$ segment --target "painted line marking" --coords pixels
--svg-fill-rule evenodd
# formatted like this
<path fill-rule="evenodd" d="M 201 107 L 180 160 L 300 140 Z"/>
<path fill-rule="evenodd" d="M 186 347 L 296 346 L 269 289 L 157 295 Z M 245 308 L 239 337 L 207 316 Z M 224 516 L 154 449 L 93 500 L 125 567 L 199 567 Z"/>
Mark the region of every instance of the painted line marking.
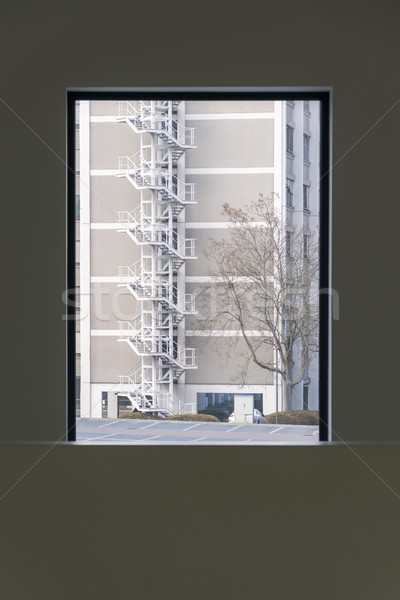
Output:
<path fill-rule="evenodd" d="M 162 437 L 159 434 L 158 436 L 154 436 L 140 440 L 131 440 L 133 441 L 137 441 L 135 442 L 139 443 L 147 441 L 158 438 Z"/>
<path fill-rule="evenodd" d="M 225 431 L 227 432 L 225 433 L 231 432 L 243 426 L 241 425 L 239 425 L 233 428 Z"/>
<path fill-rule="evenodd" d="M 149 428 L 151 427 L 158 424 L 159 423 L 153 423 L 151 424 L 146 426 L 140 427 L 138 428 L 141 429 Z"/>
<path fill-rule="evenodd" d="M 199 441 L 207 439 L 206 437 L 201 437 L 203 438 L 199 438 L 194 440 L 189 441 L 188 443 L 192 443 L 199 442 Z"/>
<path fill-rule="evenodd" d="M 186 431 L 190 429 L 194 428 L 200 425 L 202 423 L 197 423 L 193 425 L 191 425 L 191 426 L 184 429 L 182 430 L 185 431 Z"/>
<path fill-rule="evenodd" d="M 96 440 L 100 440 L 111 437 L 117 435 L 114 433 L 112 434 L 108 434 L 103 436 L 99 436 L 94 438 L 90 438 L 82 441 L 87 442 L 95 441 Z"/>
<path fill-rule="evenodd" d="M 98 429 L 110 426 L 111 425 L 118 423 L 120 421 L 112 421 L 114 422 L 103 424 L 105 425 L 100 425 L 98 428 Z"/>
<path fill-rule="evenodd" d="M 276 432 L 281 430 L 285 428 L 283 426 L 281 427 L 277 427 L 279 428 L 275 429 L 272 431 L 266 432 L 269 434 L 271 434 L 276 433 Z"/>

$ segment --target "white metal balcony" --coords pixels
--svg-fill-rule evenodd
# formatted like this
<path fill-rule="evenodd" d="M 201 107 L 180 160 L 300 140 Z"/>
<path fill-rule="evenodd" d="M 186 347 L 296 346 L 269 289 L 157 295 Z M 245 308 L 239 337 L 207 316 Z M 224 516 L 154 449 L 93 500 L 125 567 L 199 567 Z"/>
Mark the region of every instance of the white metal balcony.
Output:
<path fill-rule="evenodd" d="M 119 341 L 126 341 L 134 350 L 138 356 L 158 356 L 161 360 L 163 364 L 180 370 L 197 368 L 196 361 L 196 349 L 182 346 L 168 336 L 158 335 L 154 335 L 152 329 L 136 318 L 134 322 L 122 321 L 119 323 L 120 327 L 120 332 Z"/>
<path fill-rule="evenodd" d="M 128 288 L 137 300 L 150 300 L 158 302 L 166 311 L 177 312 L 183 315 L 191 315 L 196 314 L 195 301 L 195 295 L 184 293 L 174 284 L 170 285 L 168 281 L 156 278 L 151 272 L 144 269 L 140 260 L 130 266 L 119 266 L 119 287 L 123 286 Z"/>
<path fill-rule="evenodd" d="M 129 398 L 132 403 L 132 408 L 144 413 L 157 412 L 165 416 L 171 415 L 177 412 L 180 414 L 195 413 L 197 409 L 197 403 L 187 403 L 167 391 L 154 389 L 151 382 L 143 379 L 141 368 L 136 372 L 128 376 L 120 376 L 120 381 L 118 395 Z"/>
<path fill-rule="evenodd" d="M 176 175 L 169 173 L 167 169 L 159 168 L 155 168 L 150 161 L 145 157 L 143 152 L 140 151 L 133 156 L 118 156 L 118 177 L 126 177 L 134 186 L 137 190 L 148 189 L 153 189 L 159 192 L 164 201 L 177 202 L 183 205 L 195 204 L 195 184 L 182 182 Z"/>
<path fill-rule="evenodd" d="M 118 395 L 127 397 L 131 400 L 133 408 L 143 413 L 150 412 L 158 412 L 165 415 L 174 413 L 174 399 L 170 393 L 162 390 L 155 390 L 152 386 L 151 382 L 143 379 L 141 368 L 137 371 L 129 376 L 120 376 L 120 382 Z"/>
<path fill-rule="evenodd" d="M 119 120 L 127 123 L 137 133 L 147 132 L 156 134 L 168 144 L 179 148 L 186 149 L 195 148 L 195 129 L 180 125 L 177 120 L 172 117 L 172 103 L 165 104 L 146 101 L 118 101 L 119 111 Z"/>
<path fill-rule="evenodd" d="M 195 251 L 195 239 L 182 237 L 174 230 L 160 224 L 151 222 L 151 219 L 144 214 L 141 207 L 137 207 L 133 212 L 124 211 L 118 212 L 119 222 L 122 228 L 118 231 L 128 233 L 137 245 L 154 245 L 159 247 L 162 255 L 183 260 L 196 258 Z M 178 268 L 182 262 L 175 264 Z"/>

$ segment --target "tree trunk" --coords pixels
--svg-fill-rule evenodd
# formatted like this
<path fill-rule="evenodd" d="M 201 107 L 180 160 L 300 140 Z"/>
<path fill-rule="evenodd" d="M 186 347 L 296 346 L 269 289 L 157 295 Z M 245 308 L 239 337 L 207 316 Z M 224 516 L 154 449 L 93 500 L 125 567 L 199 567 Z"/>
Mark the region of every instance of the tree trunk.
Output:
<path fill-rule="evenodd" d="M 291 412 L 292 410 L 292 386 L 288 384 L 285 382 L 283 382 L 283 411 L 287 412 Z"/>

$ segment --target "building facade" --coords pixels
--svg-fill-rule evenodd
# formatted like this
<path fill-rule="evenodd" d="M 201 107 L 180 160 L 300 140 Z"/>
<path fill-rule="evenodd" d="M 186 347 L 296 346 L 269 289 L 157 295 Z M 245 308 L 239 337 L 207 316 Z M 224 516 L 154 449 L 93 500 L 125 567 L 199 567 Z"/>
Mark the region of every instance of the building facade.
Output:
<path fill-rule="evenodd" d="M 234 381 L 236 362 L 223 363 L 215 346 L 204 344 L 196 328 L 196 290 L 210 280 L 208 261 L 204 253 L 212 238 L 221 240 L 227 233 L 227 222 L 221 213 L 224 202 L 239 208 L 250 203 L 262 193 L 266 197 L 274 194 L 277 208 L 288 225 L 288 233 L 298 227 L 309 233 L 318 230 L 319 206 L 319 102 L 249 101 L 80 101 L 79 106 L 78 196 L 77 253 L 80 300 L 80 319 L 77 325 L 77 373 L 80 385 L 80 416 L 102 417 L 105 399 L 110 405 L 119 399 L 128 399 L 133 409 L 164 414 L 204 412 L 230 413 L 235 393 L 253 393 L 256 407 L 266 414 L 275 411 L 276 385 L 282 401 L 281 382 L 255 365 L 250 366 L 245 387 Z M 310 363 L 306 378 L 293 389 L 293 409 L 318 409 L 318 361 L 316 356 Z"/>

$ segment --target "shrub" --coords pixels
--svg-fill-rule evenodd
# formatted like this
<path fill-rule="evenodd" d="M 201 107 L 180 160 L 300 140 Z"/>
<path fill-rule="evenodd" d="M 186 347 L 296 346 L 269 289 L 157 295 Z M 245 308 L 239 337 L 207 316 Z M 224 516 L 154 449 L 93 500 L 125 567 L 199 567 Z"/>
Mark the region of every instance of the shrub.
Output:
<path fill-rule="evenodd" d="M 154 420 L 160 419 L 161 417 L 153 415 L 147 413 L 143 413 L 139 411 L 134 411 L 136 412 L 129 412 L 122 415 L 119 417 L 122 418 L 127 419 Z"/>
<path fill-rule="evenodd" d="M 298 411 L 286 412 L 278 412 L 278 424 L 286 424 L 309 425 L 319 425 L 319 411 L 296 410 Z M 265 416 L 267 423 L 271 424 L 275 424 L 276 420 L 276 413 L 272 413 Z"/>
<path fill-rule="evenodd" d="M 229 409 L 222 407 L 214 406 L 216 407 L 210 407 L 207 409 L 198 412 L 197 414 L 201 414 L 215 416 L 220 421 L 226 421 L 228 418 L 230 413 Z"/>
<path fill-rule="evenodd" d="M 200 414 L 180 414 L 176 415 L 168 416 L 166 420 L 175 421 L 193 421 L 214 422 L 219 422 L 218 418 L 212 415 Z"/>

